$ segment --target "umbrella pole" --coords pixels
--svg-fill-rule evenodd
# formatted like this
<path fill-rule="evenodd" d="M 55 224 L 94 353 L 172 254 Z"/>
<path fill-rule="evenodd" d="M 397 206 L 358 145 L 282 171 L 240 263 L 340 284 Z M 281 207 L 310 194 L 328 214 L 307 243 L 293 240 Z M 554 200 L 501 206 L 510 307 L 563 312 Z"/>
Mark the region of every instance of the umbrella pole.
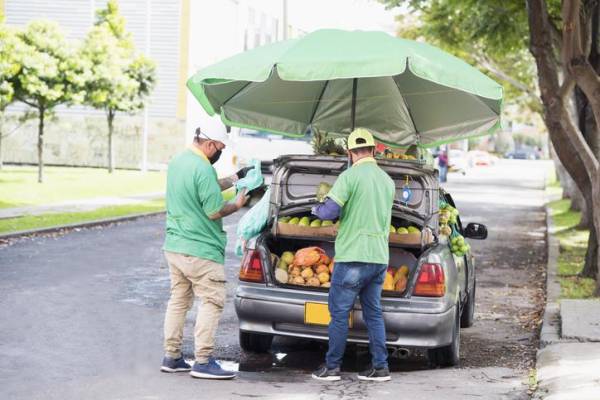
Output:
<path fill-rule="evenodd" d="M 357 84 L 358 79 L 357 78 L 353 78 L 352 96 L 351 109 L 351 131 L 354 131 L 355 127 L 355 122 L 356 104 Z"/>

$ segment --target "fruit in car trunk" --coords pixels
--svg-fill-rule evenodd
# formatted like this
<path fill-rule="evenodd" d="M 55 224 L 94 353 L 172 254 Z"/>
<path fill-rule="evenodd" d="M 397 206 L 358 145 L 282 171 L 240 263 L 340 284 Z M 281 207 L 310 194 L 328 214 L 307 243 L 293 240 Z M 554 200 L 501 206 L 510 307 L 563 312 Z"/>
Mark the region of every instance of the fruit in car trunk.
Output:
<path fill-rule="evenodd" d="M 331 284 L 331 279 L 335 266 L 333 241 L 314 238 L 301 239 L 297 238 L 274 237 L 268 233 L 265 241 L 268 252 L 277 256 L 280 260 L 277 265 L 271 265 L 271 271 L 274 275 L 276 283 L 293 289 L 302 289 L 327 291 Z M 390 246 L 390 266 L 387 271 L 383 288 L 383 296 L 399 297 L 405 294 L 409 278 L 415 270 L 419 249 L 406 249 L 396 246 Z M 294 255 L 293 262 L 288 265 L 287 272 L 278 268 L 284 259 L 289 260 L 292 254 Z"/>

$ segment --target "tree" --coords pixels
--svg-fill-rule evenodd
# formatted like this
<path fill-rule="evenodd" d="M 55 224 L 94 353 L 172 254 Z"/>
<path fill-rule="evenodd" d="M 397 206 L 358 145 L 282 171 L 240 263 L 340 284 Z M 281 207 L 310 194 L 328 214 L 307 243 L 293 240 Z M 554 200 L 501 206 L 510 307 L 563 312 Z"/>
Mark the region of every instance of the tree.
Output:
<path fill-rule="evenodd" d="M 559 159 L 583 196 L 590 221 L 594 221 L 589 243 L 584 271 L 592 270 L 598 278 L 598 236 L 600 207 L 597 203 L 599 198 L 596 187 L 600 181 L 597 171 L 598 155 L 593 150 L 593 143 L 598 140 L 599 131 L 571 118 L 573 87 L 578 86 L 593 110 L 595 98 L 593 88 L 598 77 L 589 60 L 593 39 L 593 10 L 597 5 L 595 0 L 583 1 L 527 0 L 527 8 L 521 0 L 508 0 L 501 2 L 490 0 L 381 0 L 389 6 L 407 3 L 420 14 L 424 21 L 421 31 L 428 39 L 432 37 L 459 56 L 466 54 L 466 58 L 491 75 L 507 83 L 512 90 L 520 90 L 531 99 L 529 103 L 540 111 Z M 537 69 L 526 69 L 518 60 L 528 60 L 527 50 L 533 56 Z M 534 90 L 537 79 L 541 96 Z M 594 121 L 598 121 L 599 114 L 593 111 Z M 595 96 L 600 96 L 600 90 L 596 90 Z"/>
<path fill-rule="evenodd" d="M 0 14 L 0 170 L 3 166 L 2 145 L 2 139 L 5 135 L 4 129 L 5 111 L 8 106 L 14 101 L 14 88 L 11 79 L 21 70 L 16 56 L 18 51 L 18 42 L 14 30 L 4 24 L 4 19 Z"/>
<path fill-rule="evenodd" d="M 108 170 L 112 173 L 114 169 L 114 147 L 113 143 L 114 121 L 117 112 L 123 112 L 132 113 L 143 109 L 146 100 L 153 88 L 155 81 L 155 67 L 153 62 L 140 54 L 136 54 L 131 36 L 125 29 L 125 20 L 119 13 L 118 6 L 116 0 L 110 0 L 105 9 L 98 10 L 96 24 L 88 34 L 83 47 L 83 55 L 90 61 L 91 69 L 91 78 L 87 81 L 85 103 L 95 108 L 104 110 L 107 118 L 108 132 Z"/>
<path fill-rule="evenodd" d="M 31 22 L 23 31 L 18 32 L 17 36 L 23 49 L 18 58 L 21 67 L 19 71 L 11 80 L 14 87 L 14 95 L 16 99 L 28 105 L 37 112 L 38 120 L 38 182 L 43 183 L 43 171 L 44 161 L 43 157 L 45 121 L 58 105 L 68 105 L 81 102 L 84 96 L 84 86 L 88 75 L 86 62 L 77 53 L 73 44 L 67 41 L 57 24 L 49 21 L 40 20 Z"/>

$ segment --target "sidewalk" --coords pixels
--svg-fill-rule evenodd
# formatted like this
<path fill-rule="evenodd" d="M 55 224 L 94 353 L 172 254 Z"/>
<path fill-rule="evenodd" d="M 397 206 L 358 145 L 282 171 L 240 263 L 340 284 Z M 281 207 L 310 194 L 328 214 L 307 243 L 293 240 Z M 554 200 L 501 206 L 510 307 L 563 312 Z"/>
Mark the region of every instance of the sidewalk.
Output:
<path fill-rule="evenodd" d="M 66 213 L 92 211 L 104 207 L 136 204 L 140 204 L 145 202 L 164 198 L 164 192 L 158 192 L 139 195 L 123 197 L 105 197 L 86 199 L 74 200 L 51 204 L 32 206 L 17 207 L 0 209 L 0 219 L 14 218 L 29 215 L 39 215 L 53 213 Z"/>
<path fill-rule="evenodd" d="M 548 250 L 547 293 L 546 306 L 540 338 L 540 347 L 537 358 L 537 391 L 533 398 L 549 400 L 600 400 L 600 300 L 560 300 L 560 284 L 556 278 L 559 249 L 558 240 L 550 236 L 553 224 L 548 209 Z"/>

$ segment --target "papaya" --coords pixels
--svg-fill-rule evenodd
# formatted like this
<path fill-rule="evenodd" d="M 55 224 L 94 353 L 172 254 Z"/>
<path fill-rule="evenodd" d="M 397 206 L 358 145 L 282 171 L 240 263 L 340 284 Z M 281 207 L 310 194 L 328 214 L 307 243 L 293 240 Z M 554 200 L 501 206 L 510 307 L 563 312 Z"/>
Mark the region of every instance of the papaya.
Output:
<path fill-rule="evenodd" d="M 396 282 L 394 286 L 394 290 L 399 292 L 403 292 L 406 288 L 407 283 L 407 279 L 404 275 L 400 275 L 399 279 Z"/>
<path fill-rule="evenodd" d="M 408 277 L 409 272 L 409 268 L 405 265 L 403 265 L 399 268 L 398 272 L 403 275 L 403 276 Z"/>
<path fill-rule="evenodd" d="M 383 290 L 389 291 L 394 290 L 394 279 L 391 273 L 390 272 L 386 272 L 386 273 L 383 285 Z"/>
<path fill-rule="evenodd" d="M 328 273 L 326 272 L 322 272 L 318 274 L 317 277 L 319 279 L 320 283 L 324 283 L 329 282 L 330 277 Z"/>

